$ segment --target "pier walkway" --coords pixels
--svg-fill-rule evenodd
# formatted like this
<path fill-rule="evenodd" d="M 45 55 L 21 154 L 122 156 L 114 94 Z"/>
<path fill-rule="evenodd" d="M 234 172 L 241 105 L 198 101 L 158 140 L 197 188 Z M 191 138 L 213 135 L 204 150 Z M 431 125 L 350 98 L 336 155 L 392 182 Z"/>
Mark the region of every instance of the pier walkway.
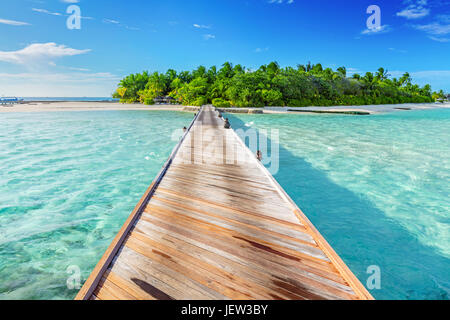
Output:
<path fill-rule="evenodd" d="M 298 300 L 307 299 L 372 299 L 372 297 L 306 217 L 232 129 L 224 130 L 222 121 L 213 107 L 203 107 L 192 123 L 153 184 L 149 188 L 76 297 L 79 300 L 95 299 L 106 300 L 129 299 L 180 299 L 184 300 L 227 299 L 253 300 L 292 299 Z"/>

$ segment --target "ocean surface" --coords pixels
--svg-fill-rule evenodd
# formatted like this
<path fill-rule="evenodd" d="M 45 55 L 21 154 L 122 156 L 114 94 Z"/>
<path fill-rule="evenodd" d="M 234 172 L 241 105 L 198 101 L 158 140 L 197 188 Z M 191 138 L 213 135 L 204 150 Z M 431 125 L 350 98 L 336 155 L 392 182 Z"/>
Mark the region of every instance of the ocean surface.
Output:
<path fill-rule="evenodd" d="M 381 277 L 381 288 L 370 291 L 376 299 L 450 299 L 450 109 L 436 109 L 436 110 L 399 112 L 368 116 L 328 115 L 228 115 L 234 128 L 248 129 L 255 128 L 270 139 L 274 130 L 278 130 L 279 140 L 279 171 L 275 174 L 275 178 L 310 219 L 365 286 L 372 273 L 370 266 L 379 266 Z"/>
<path fill-rule="evenodd" d="M 228 115 L 234 128 L 265 130 L 277 130 L 279 137 L 279 168 L 275 177 L 364 284 L 370 275 L 366 270 L 371 266 L 379 266 L 381 273 L 381 288 L 369 291 L 378 299 L 450 299 L 450 217 L 449 208 L 450 154 L 450 109 L 442 110 L 400 112 L 369 116 L 317 115 Z M 67 289 L 68 267 L 78 265 L 85 280 L 161 167 L 177 142 L 172 136 L 174 131 L 188 125 L 192 119 L 192 114 L 158 111 L 93 111 L 88 112 L 30 113 L 13 113 L 0 115 L 0 299 L 72 299 L 78 291 Z"/>
<path fill-rule="evenodd" d="M 61 102 L 59 101 L 76 102 L 102 102 L 109 101 L 107 102 L 115 101 L 119 101 L 119 99 L 115 99 L 110 97 L 23 97 L 25 98 L 20 98 L 18 99 L 23 99 L 25 101 L 36 101 L 49 102 L 56 101 Z"/>
<path fill-rule="evenodd" d="M 66 281 L 73 271 L 69 266 L 79 266 L 83 280 L 87 278 L 137 203 L 160 170 L 178 141 L 172 139 L 173 132 L 187 126 L 193 118 L 191 114 L 160 111 L 92 111 L 87 112 L 16 113 L 1 114 L 0 119 L 0 299 L 73 299 L 78 290 L 67 290 Z"/>

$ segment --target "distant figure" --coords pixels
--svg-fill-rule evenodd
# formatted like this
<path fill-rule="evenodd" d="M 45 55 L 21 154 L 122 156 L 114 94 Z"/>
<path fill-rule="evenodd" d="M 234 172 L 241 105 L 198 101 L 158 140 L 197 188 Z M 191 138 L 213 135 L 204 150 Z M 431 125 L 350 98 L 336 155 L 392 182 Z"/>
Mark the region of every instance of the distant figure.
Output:
<path fill-rule="evenodd" d="M 257 159 L 260 161 L 262 161 L 263 157 L 262 153 L 259 149 L 256 154 Z"/>
<path fill-rule="evenodd" d="M 183 132 L 186 132 L 187 130 L 187 128 L 185 126 L 183 129 Z"/>
<path fill-rule="evenodd" d="M 218 114 L 219 119 L 220 118 L 222 118 L 222 115 L 220 111 Z"/>
<path fill-rule="evenodd" d="M 228 118 L 226 118 L 225 121 L 224 128 L 226 129 L 230 129 L 231 127 L 231 125 Z"/>

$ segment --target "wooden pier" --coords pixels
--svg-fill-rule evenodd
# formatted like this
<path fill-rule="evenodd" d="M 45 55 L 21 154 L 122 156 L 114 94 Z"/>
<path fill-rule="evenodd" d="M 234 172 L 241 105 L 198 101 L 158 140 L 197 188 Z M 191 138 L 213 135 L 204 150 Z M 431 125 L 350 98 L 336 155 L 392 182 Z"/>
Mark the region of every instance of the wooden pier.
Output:
<path fill-rule="evenodd" d="M 153 184 L 149 188 L 116 237 L 76 297 L 79 300 L 137 300 L 170 299 L 185 300 L 231 299 L 250 300 L 292 299 L 296 300 L 311 299 L 367 300 L 373 298 L 267 170 L 256 158 L 232 129 L 224 129 L 222 121 L 213 107 L 203 107 L 191 124 Z"/>

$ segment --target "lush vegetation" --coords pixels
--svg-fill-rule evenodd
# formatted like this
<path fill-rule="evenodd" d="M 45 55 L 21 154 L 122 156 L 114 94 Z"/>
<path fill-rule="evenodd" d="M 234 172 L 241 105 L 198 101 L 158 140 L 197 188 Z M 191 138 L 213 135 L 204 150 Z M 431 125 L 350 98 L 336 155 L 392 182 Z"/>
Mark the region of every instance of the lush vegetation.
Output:
<path fill-rule="evenodd" d="M 275 62 L 262 66 L 256 71 L 249 70 L 240 65 L 233 65 L 227 61 L 219 70 L 214 66 L 208 69 L 202 66 L 192 71 L 177 72 L 169 69 L 166 73 L 153 72 L 155 73 L 144 72 L 140 74 L 132 74 L 121 80 L 114 96 L 124 102 L 131 103 L 138 102 L 146 104 L 153 104 L 156 97 L 163 96 L 170 96 L 181 104 L 198 106 L 211 103 L 219 107 L 228 107 L 299 106 L 361 105 L 372 104 L 417 103 L 434 102 L 442 93 L 432 93 L 431 85 L 419 86 L 413 83 L 408 72 L 399 78 L 391 78 L 386 70 L 381 68 L 375 73 L 368 72 L 364 75 L 354 74 L 349 78 L 345 67 L 341 67 L 334 71 L 330 68 L 323 68 L 321 64 L 315 64 L 299 65 L 295 68 L 290 67 L 282 68 Z"/>

